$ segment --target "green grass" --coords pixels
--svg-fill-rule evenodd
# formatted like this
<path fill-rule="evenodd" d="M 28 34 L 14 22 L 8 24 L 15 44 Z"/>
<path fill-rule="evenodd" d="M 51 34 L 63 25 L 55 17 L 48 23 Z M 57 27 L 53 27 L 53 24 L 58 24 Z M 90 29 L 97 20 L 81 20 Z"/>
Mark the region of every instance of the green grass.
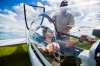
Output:
<path fill-rule="evenodd" d="M 30 62 L 27 49 L 28 48 L 26 44 L 19 44 L 21 45 L 16 45 L 8 46 L 0 47 L 0 66 L 30 66 Z"/>
<path fill-rule="evenodd" d="M 26 44 L 22 44 L 18 45 L 6 46 L 0 47 L 0 66 L 31 66 L 31 65 L 28 54 L 28 49 L 27 51 L 28 48 Z M 86 43 L 82 44 L 80 44 L 77 46 L 85 49 L 89 49 L 90 47 L 90 45 Z"/>
<path fill-rule="evenodd" d="M 83 48 L 84 49 L 89 50 L 91 46 L 91 44 L 90 44 L 86 41 L 83 42 L 78 44 L 77 47 Z M 73 40 L 77 40 L 78 39 L 72 37 L 69 39 Z"/>
<path fill-rule="evenodd" d="M 82 43 L 76 46 L 78 46 L 78 47 L 88 50 L 91 48 L 91 44 L 87 43 Z"/>

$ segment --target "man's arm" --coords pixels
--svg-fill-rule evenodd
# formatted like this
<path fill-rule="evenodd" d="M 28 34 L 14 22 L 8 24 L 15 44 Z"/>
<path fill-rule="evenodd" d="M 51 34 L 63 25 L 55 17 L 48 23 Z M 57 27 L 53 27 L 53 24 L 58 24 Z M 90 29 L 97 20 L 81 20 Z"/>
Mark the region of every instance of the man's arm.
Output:
<path fill-rule="evenodd" d="M 79 45 L 79 40 L 77 39 L 75 40 L 67 40 L 65 44 L 66 47 L 73 47 L 77 45 L 78 43 Z"/>
<path fill-rule="evenodd" d="M 84 38 L 83 34 L 79 39 L 75 40 L 70 40 L 70 44 L 74 46 L 75 45 L 79 44 L 80 42 L 80 39 L 83 39 L 81 41 L 84 42 L 85 41 L 89 43 L 90 44 L 91 44 L 95 43 L 97 39 L 95 37 L 91 37 L 86 35 Z"/>
<path fill-rule="evenodd" d="M 67 15 L 69 16 L 68 25 L 71 25 L 69 26 L 74 27 L 75 23 L 74 16 L 71 14 Z"/>
<path fill-rule="evenodd" d="M 52 19 L 52 23 L 55 23 L 56 21 L 56 15 L 55 15 L 50 19 Z M 50 22 L 51 22 L 51 21 L 50 20 Z"/>

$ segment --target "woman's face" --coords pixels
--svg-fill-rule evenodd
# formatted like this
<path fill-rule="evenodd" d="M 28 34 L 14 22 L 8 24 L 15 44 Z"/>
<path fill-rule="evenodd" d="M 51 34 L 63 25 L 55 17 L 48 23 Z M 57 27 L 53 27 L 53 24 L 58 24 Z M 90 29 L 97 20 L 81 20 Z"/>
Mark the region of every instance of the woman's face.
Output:
<path fill-rule="evenodd" d="M 53 33 L 51 32 L 47 32 L 45 36 L 45 40 L 50 41 L 52 41 L 53 35 Z"/>

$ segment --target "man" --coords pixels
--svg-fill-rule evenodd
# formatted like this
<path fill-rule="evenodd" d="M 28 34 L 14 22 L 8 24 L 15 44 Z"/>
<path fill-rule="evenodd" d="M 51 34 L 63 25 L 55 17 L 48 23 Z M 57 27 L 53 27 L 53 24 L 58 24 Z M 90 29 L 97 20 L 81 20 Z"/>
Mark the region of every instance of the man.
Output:
<path fill-rule="evenodd" d="M 65 0 L 63 1 L 62 1 L 60 6 L 61 8 L 61 10 L 54 15 L 52 19 L 53 19 L 54 22 L 53 22 L 55 26 L 57 36 L 58 42 L 61 46 L 61 50 L 64 54 L 65 55 L 72 55 L 76 53 L 73 53 L 73 48 L 71 47 L 73 47 L 77 44 L 78 44 L 79 41 L 77 40 L 75 41 L 69 40 L 69 36 L 66 34 L 69 34 L 70 30 L 74 25 L 75 21 L 74 22 L 74 18 L 72 14 L 67 12 L 67 10 L 66 6 L 68 6 L 68 2 Z"/>
<path fill-rule="evenodd" d="M 65 0 L 63 1 L 62 1 L 60 6 L 61 8 L 61 10 L 54 15 L 52 19 L 53 19 L 53 23 L 54 23 L 56 31 L 58 42 L 60 45 L 61 53 L 65 56 L 67 57 L 68 56 L 78 57 L 79 55 L 79 54 L 84 50 L 76 47 L 75 47 L 79 42 L 84 40 L 88 41 L 92 43 L 96 41 L 90 37 L 89 37 L 85 35 L 81 36 L 80 39 L 76 40 L 70 40 L 69 36 L 70 37 L 69 35 L 68 35 L 70 31 L 70 29 L 74 26 L 75 20 L 74 22 L 74 18 L 72 14 L 68 12 L 66 6 L 68 6 L 68 2 Z M 66 57 L 64 63 L 60 64 L 63 66 L 67 65 Z M 73 65 L 71 66 L 78 66 L 73 63 Z"/>
<path fill-rule="evenodd" d="M 72 14 L 67 12 L 67 7 L 65 6 L 68 6 L 68 2 L 64 0 L 64 1 L 61 2 L 60 8 L 58 12 L 54 15 L 52 19 L 53 19 L 56 29 L 57 32 L 62 33 L 63 33 L 63 30 L 68 27 L 70 29 L 74 26 L 75 20 L 74 22 L 74 18 Z M 68 31 L 67 30 L 67 32 L 68 32 Z"/>
<path fill-rule="evenodd" d="M 82 49 L 75 47 L 77 43 L 78 45 L 79 41 L 80 40 L 70 40 L 70 36 L 68 35 L 71 29 L 74 25 L 75 23 L 73 15 L 67 11 L 67 7 L 65 6 L 68 6 L 68 2 L 65 0 L 63 2 L 62 0 L 60 7 L 61 9 L 54 15 L 52 19 L 53 19 L 53 22 L 55 26 L 56 32 L 57 40 L 60 46 L 60 51 L 62 54 L 62 56 L 63 54 L 65 58 L 63 59 L 65 59 L 63 63 L 61 63 L 61 66 L 69 65 L 73 66 L 77 66 L 79 64 L 76 64 L 75 60 L 78 60 L 76 59 L 78 55 L 79 55 L 81 51 L 84 51 Z M 74 63 L 73 60 L 68 61 L 67 59 L 69 58 L 72 59 L 73 58 L 75 58 L 74 61 Z M 70 63 L 67 62 L 73 62 L 73 63 L 68 64 Z"/>
<path fill-rule="evenodd" d="M 54 52 L 58 49 L 60 48 L 58 43 L 55 42 L 54 35 L 53 31 L 47 27 L 43 27 L 43 29 L 41 29 L 43 34 L 43 35 L 38 34 L 40 33 L 34 33 L 32 37 L 32 39 L 36 41 L 38 44 L 37 43 L 38 48 L 42 49 L 43 51 L 49 53 L 50 54 Z"/>

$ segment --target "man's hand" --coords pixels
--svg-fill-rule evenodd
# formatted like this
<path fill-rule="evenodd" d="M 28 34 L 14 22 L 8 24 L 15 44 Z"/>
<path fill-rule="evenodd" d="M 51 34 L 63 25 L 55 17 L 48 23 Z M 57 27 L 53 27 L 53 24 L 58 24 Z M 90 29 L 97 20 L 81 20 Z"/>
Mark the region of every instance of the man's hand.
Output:
<path fill-rule="evenodd" d="M 92 44 L 96 42 L 97 41 L 96 38 L 90 37 L 88 35 L 87 39 L 90 44 Z"/>
<path fill-rule="evenodd" d="M 82 42 L 83 41 L 87 41 L 92 44 L 95 42 L 96 42 L 96 38 L 95 37 L 91 37 L 86 35 L 82 35 L 79 40 Z"/>
<path fill-rule="evenodd" d="M 81 35 L 81 37 L 79 39 L 80 42 L 87 41 L 88 41 L 87 36 L 88 35 Z"/>

